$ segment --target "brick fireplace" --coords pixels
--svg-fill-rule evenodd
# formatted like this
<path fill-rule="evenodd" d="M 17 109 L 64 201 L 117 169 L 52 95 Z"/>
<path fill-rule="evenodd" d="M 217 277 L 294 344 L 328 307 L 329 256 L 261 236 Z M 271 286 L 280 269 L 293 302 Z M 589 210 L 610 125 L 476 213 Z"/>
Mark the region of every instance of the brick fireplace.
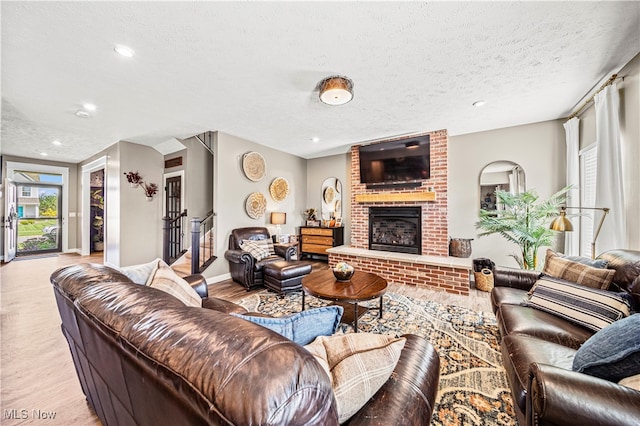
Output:
<path fill-rule="evenodd" d="M 360 168 L 358 146 L 352 147 L 351 174 L 351 219 L 352 223 L 351 232 L 351 243 L 354 248 L 368 248 L 369 238 L 369 207 L 379 207 L 422 206 L 422 212 L 421 226 L 422 238 L 421 255 L 448 256 L 448 207 L 447 203 L 448 175 L 447 161 L 448 135 L 446 129 L 428 133 L 430 137 L 431 163 L 431 178 L 422 182 L 421 187 L 410 189 L 368 190 L 365 184 L 360 184 Z M 436 195 L 434 201 L 409 201 L 391 202 L 387 201 L 363 202 L 356 201 L 359 194 L 379 194 L 383 196 L 391 194 L 406 194 L 408 200 L 415 192 L 428 192 L 431 187 Z"/>
<path fill-rule="evenodd" d="M 351 248 L 330 249 L 329 261 L 332 265 L 340 261 L 351 263 L 360 270 L 379 274 L 391 282 L 438 288 L 456 294 L 469 294 L 469 281 L 470 261 L 448 257 L 449 232 L 448 227 L 448 169 L 447 165 L 448 135 L 446 129 L 427 133 L 430 137 L 431 177 L 416 188 L 368 189 L 365 184 L 360 183 L 360 167 L 358 145 L 351 148 Z M 420 251 L 415 254 L 399 253 L 395 254 L 384 251 L 369 250 L 370 238 L 370 210 L 372 208 L 420 207 Z"/>

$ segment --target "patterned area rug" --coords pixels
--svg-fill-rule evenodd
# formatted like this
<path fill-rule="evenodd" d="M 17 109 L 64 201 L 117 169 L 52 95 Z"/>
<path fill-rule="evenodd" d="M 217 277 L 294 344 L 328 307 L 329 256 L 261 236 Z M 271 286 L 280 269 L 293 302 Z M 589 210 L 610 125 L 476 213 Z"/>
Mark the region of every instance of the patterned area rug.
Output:
<path fill-rule="evenodd" d="M 384 317 L 379 320 L 377 311 L 366 312 L 358 322 L 358 331 L 394 335 L 411 333 L 421 335 L 430 341 L 439 353 L 441 364 L 440 383 L 431 425 L 517 425 L 506 375 L 502 364 L 498 341 L 498 331 L 495 319 L 492 315 L 455 306 L 449 306 L 387 292 L 384 297 Z M 238 302 L 248 310 L 268 314 L 276 317 L 299 312 L 301 307 L 301 293 L 290 294 L 282 298 L 270 292 L 265 291 L 247 297 Z M 307 308 L 324 306 L 330 303 L 311 296 L 306 296 Z M 354 331 L 352 326 L 341 324 L 339 332 L 349 333 Z M 376 307 L 378 299 L 361 304 Z"/>

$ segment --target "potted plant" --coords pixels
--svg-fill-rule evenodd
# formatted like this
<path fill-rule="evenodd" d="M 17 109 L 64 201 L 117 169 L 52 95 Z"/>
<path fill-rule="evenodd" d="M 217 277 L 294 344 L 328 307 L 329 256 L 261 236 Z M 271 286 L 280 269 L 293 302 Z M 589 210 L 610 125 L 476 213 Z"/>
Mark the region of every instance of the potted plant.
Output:
<path fill-rule="evenodd" d="M 554 194 L 545 201 L 538 202 L 539 195 L 533 190 L 527 191 L 517 194 L 513 194 L 507 191 L 499 190 L 495 192 L 497 203 L 501 206 L 500 210 L 480 210 L 480 218 L 476 223 L 476 228 L 482 230 L 480 237 L 493 234 L 499 234 L 507 240 L 516 244 L 520 247 L 520 255 L 512 254 L 522 269 L 538 269 L 538 251 L 541 247 L 552 245 L 555 237 L 554 232 L 549 227 L 550 219 L 558 214 L 560 206 L 565 202 L 566 193 L 571 187 L 566 187 Z"/>
<path fill-rule="evenodd" d="M 92 226 L 96 232 L 93 238 L 94 246 L 94 251 L 104 251 L 104 243 L 103 241 L 104 237 L 103 228 L 104 224 L 104 220 L 102 216 L 95 216 L 93 220 Z"/>
<path fill-rule="evenodd" d="M 135 187 L 142 183 L 143 183 L 142 178 L 138 172 L 134 172 L 130 171 L 123 174 L 125 175 L 127 180 L 131 185 L 133 187 Z"/>
<path fill-rule="evenodd" d="M 143 183 L 143 188 L 148 201 L 151 201 L 153 197 L 157 192 L 158 188 L 157 184 L 153 183 L 148 183 L 150 184 Z"/>

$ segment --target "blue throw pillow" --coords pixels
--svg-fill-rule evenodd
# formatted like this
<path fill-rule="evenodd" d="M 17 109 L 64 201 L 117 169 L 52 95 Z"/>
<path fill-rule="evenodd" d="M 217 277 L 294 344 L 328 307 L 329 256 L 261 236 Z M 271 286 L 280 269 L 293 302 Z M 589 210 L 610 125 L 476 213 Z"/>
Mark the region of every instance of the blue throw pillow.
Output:
<path fill-rule="evenodd" d="M 584 343 L 576 353 L 573 363 L 573 370 L 612 381 L 617 382 L 626 377 L 640 374 L 640 314 L 634 314 L 626 318 L 617 321 L 597 332 Z"/>
<path fill-rule="evenodd" d="M 343 311 L 342 306 L 328 306 L 308 310 L 282 317 L 277 318 L 261 317 L 255 317 L 250 315 L 232 314 L 233 315 L 262 326 L 276 332 L 300 345 L 306 345 L 314 341 L 317 336 L 330 336 L 334 334 L 339 326 Z"/>

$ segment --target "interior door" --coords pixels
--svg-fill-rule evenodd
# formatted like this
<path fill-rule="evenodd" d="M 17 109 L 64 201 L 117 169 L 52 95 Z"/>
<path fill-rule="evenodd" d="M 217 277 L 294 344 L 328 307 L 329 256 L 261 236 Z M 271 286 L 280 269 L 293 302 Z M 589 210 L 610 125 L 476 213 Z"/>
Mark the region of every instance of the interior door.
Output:
<path fill-rule="evenodd" d="M 4 261 L 8 262 L 15 258 L 16 253 L 17 229 L 17 188 L 15 183 L 9 179 L 5 179 L 5 208 L 6 216 L 4 222 L 4 246 L 5 250 L 4 255 Z"/>
<path fill-rule="evenodd" d="M 181 200 L 182 186 L 182 179 L 180 175 L 166 178 L 165 207 L 165 216 L 171 219 L 167 231 L 168 241 L 164 242 L 168 245 L 168 258 L 172 261 L 176 259 L 182 254 L 183 240 L 182 220 L 177 218 L 182 214 Z"/>

